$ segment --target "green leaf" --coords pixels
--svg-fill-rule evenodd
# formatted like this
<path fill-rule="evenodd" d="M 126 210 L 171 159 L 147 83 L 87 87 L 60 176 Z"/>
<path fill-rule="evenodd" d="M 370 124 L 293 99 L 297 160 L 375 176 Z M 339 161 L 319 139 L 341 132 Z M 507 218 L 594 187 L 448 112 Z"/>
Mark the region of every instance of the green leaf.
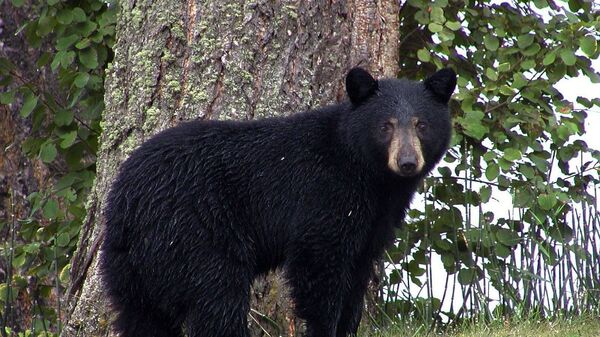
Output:
<path fill-rule="evenodd" d="M 56 218 L 57 215 L 59 210 L 58 202 L 56 200 L 52 199 L 48 199 L 44 205 L 42 210 L 43 212 L 44 217 L 49 218 L 47 219 L 52 219 Z"/>
<path fill-rule="evenodd" d="M 427 49 L 423 48 L 417 51 L 417 56 L 420 61 L 424 62 L 428 62 L 431 60 L 431 56 L 429 51 Z"/>
<path fill-rule="evenodd" d="M 48 5 L 53 6 L 59 2 L 61 0 L 47 0 Z"/>
<path fill-rule="evenodd" d="M 76 34 L 73 34 L 59 39 L 58 38 L 56 46 L 57 50 L 64 50 L 80 39 L 80 36 Z"/>
<path fill-rule="evenodd" d="M 22 246 L 24 252 L 26 252 L 30 254 L 35 254 L 39 252 L 40 247 L 40 243 L 38 242 L 34 242 L 32 243 L 26 244 Z"/>
<path fill-rule="evenodd" d="M 454 255 L 450 253 L 443 253 L 445 254 L 441 254 L 441 259 L 445 268 L 448 269 L 452 268 L 454 267 L 456 263 Z"/>
<path fill-rule="evenodd" d="M 576 63 L 576 59 L 575 55 L 573 51 L 569 49 L 561 49 L 560 52 L 560 56 L 563 61 L 565 65 L 570 66 L 574 65 Z"/>
<path fill-rule="evenodd" d="M 52 31 L 54 27 L 56 22 L 50 17 L 45 15 L 41 17 L 38 21 L 36 33 L 38 36 L 43 37 L 47 35 Z"/>
<path fill-rule="evenodd" d="M 453 31 L 458 31 L 461 27 L 461 23 L 456 21 L 447 21 L 445 24 L 445 26 L 449 29 Z"/>
<path fill-rule="evenodd" d="M 510 249 L 503 245 L 496 245 L 494 248 L 497 256 L 501 258 L 506 258 L 510 256 L 511 255 L 511 251 Z"/>
<path fill-rule="evenodd" d="M 482 203 L 486 203 L 489 202 L 490 198 L 491 198 L 492 190 L 490 186 L 489 186 L 486 185 L 481 187 L 479 192 L 480 196 L 480 199 Z"/>
<path fill-rule="evenodd" d="M 72 51 L 68 51 L 62 50 L 57 53 L 56 54 L 51 64 L 51 70 L 56 70 L 60 64 L 62 68 L 66 68 L 74 61 L 75 53 Z"/>
<path fill-rule="evenodd" d="M 50 61 L 52 56 L 52 54 L 48 52 L 44 52 L 38 59 L 36 62 L 36 65 L 41 68 L 42 68 L 47 65 Z"/>
<path fill-rule="evenodd" d="M 84 23 L 77 25 L 78 29 L 78 33 L 82 36 L 86 37 L 96 30 L 97 26 L 98 25 L 94 22 L 90 21 L 85 21 Z"/>
<path fill-rule="evenodd" d="M 87 20 L 87 17 L 85 13 L 82 8 L 76 7 L 72 9 L 73 21 L 76 22 L 83 22 Z"/>
<path fill-rule="evenodd" d="M 532 180 L 535 176 L 535 172 L 534 168 L 529 165 L 531 164 L 521 164 L 523 165 L 519 165 L 519 170 L 523 175 L 523 176 L 529 180 Z"/>
<path fill-rule="evenodd" d="M 509 96 L 512 96 L 515 92 L 510 86 L 506 85 L 502 85 L 499 90 L 501 94 Z"/>
<path fill-rule="evenodd" d="M 6 92 L 0 93 L 0 104 L 5 104 L 7 105 L 13 103 L 15 95 L 15 92 L 13 91 L 8 91 Z"/>
<path fill-rule="evenodd" d="M 85 38 L 81 40 L 74 46 L 78 49 L 84 49 L 90 46 L 91 42 L 92 41 L 88 38 Z"/>
<path fill-rule="evenodd" d="M 72 110 L 68 109 L 61 109 L 55 114 L 54 119 L 54 123 L 58 126 L 65 126 L 71 124 L 72 121 L 74 116 Z"/>
<path fill-rule="evenodd" d="M 30 91 L 25 95 L 24 102 L 24 103 L 20 111 L 20 116 L 24 118 L 28 117 L 37 105 L 38 99 L 38 97 L 31 92 Z"/>
<path fill-rule="evenodd" d="M 543 61 L 543 65 L 546 66 L 553 64 L 556 58 L 556 52 L 554 51 L 550 51 L 552 52 L 547 53 L 544 58 Z"/>
<path fill-rule="evenodd" d="M 26 260 L 26 254 L 19 254 L 13 258 L 13 262 L 12 263 L 15 268 L 19 268 L 23 266 L 25 264 Z M 14 292 L 15 290 L 13 288 L 12 293 L 14 297 Z"/>
<path fill-rule="evenodd" d="M 501 228 L 499 229 L 498 229 L 496 233 L 495 232 L 497 241 L 506 246 L 511 247 L 518 245 L 520 241 L 520 237 L 517 232 L 514 231 L 509 229 Z"/>
<path fill-rule="evenodd" d="M 499 174 L 499 168 L 498 164 L 494 163 L 489 163 L 486 169 L 485 174 L 486 178 L 490 181 L 495 181 Z"/>
<path fill-rule="evenodd" d="M 549 164 L 548 161 L 537 155 L 533 154 L 529 156 L 529 158 L 535 165 L 539 171 L 543 172 L 547 172 L 549 168 Z"/>
<path fill-rule="evenodd" d="M 526 49 L 528 47 L 533 43 L 534 39 L 534 35 L 529 34 L 525 34 L 518 37 L 517 42 L 518 47 L 522 50 Z"/>
<path fill-rule="evenodd" d="M 521 73 L 519 72 L 514 74 L 513 75 L 513 84 L 512 86 L 517 89 L 519 89 L 525 86 L 528 82 L 527 78 Z"/>
<path fill-rule="evenodd" d="M 469 136 L 475 138 L 473 139 L 481 140 L 489 131 L 487 127 L 480 122 L 482 121 L 472 120 L 467 120 L 463 123 L 464 129 L 464 133 Z"/>
<path fill-rule="evenodd" d="M 458 280 L 461 285 L 468 285 L 475 281 L 477 279 L 476 276 L 476 272 L 474 269 L 468 268 L 470 269 L 461 269 L 458 274 Z"/>
<path fill-rule="evenodd" d="M 541 46 L 537 43 L 535 43 L 523 50 L 521 50 L 521 53 L 525 56 L 533 56 L 537 54 L 541 50 Z"/>
<path fill-rule="evenodd" d="M 13 0 L 11 1 L 14 6 L 18 8 L 23 6 L 24 2 L 24 0 Z"/>
<path fill-rule="evenodd" d="M 586 67 L 582 69 L 584 74 L 589 78 L 592 83 L 600 83 L 600 75 L 596 72 L 594 72 L 592 68 Z"/>
<path fill-rule="evenodd" d="M 533 59 L 525 59 L 521 64 L 521 68 L 525 70 L 532 69 L 536 66 L 536 61 Z"/>
<path fill-rule="evenodd" d="M 571 130 L 565 125 L 559 125 L 557 129 L 557 134 L 559 138 L 559 139 L 564 140 L 568 140 L 568 139 L 572 134 Z"/>
<path fill-rule="evenodd" d="M 491 51 L 495 51 L 499 48 L 500 42 L 498 38 L 494 36 L 490 35 L 486 35 L 484 38 L 484 44 L 487 49 Z"/>
<path fill-rule="evenodd" d="M 501 169 L 505 171 L 509 171 L 512 167 L 512 162 L 507 160 L 503 157 L 502 157 L 498 159 L 498 163 Z"/>
<path fill-rule="evenodd" d="M 485 73 L 488 78 L 493 81 L 497 81 L 498 77 L 498 76 L 497 72 L 494 69 L 490 68 L 486 68 L 486 69 Z"/>
<path fill-rule="evenodd" d="M 57 151 L 54 143 L 47 141 L 40 147 L 39 157 L 43 162 L 48 163 L 52 162 L 56 157 L 57 155 Z"/>
<path fill-rule="evenodd" d="M 441 32 L 438 33 L 441 41 L 445 42 L 454 40 L 455 36 L 454 32 L 446 28 L 443 28 Z"/>
<path fill-rule="evenodd" d="M 65 265 L 61 271 L 59 275 L 59 279 L 61 283 L 65 285 L 68 284 L 68 283 L 70 279 L 70 273 L 71 265 L 70 263 L 66 265 Z"/>
<path fill-rule="evenodd" d="M 86 72 L 81 72 L 75 77 L 74 82 L 75 86 L 79 88 L 81 88 L 85 87 L 90 77 L 90 75 Z"/>
<path fill-rule="evenodd" d="M 504 150 L 504 153 L 503 158 L 507 160 L 512 162 L 518 160 L 522 157 L 522 154 L 520 150 L 513 148 L 508 148 Z"/>
<path fill-rule="evenodd" d="M 579 39 L 579 45 L 582 51 L 587 55 L 591 57 L 594 55 L 597 49 L 597 43 L 596 39 L 592 36 L 591 35 L 587 35 Z"/>
<path fill-rule="evenodd" d="M 81 51 L 79 51 L 79 59 L 81 63 L 85 66 L 90 69 L 94 69 L 99 66 L 98 65 L 98 61 L 96 49 L 92 48 L 88 48 Z"/>
<path fill-rule="evenodd" d="M 56 245 L 60 247 L 64 247 L 68 246 L 69 242 L 70 242 L 70 238 L 68 233 L 62 233 L 58 235 L 56 239 Z"/>
<path fill-rule="evenodd" d="M 440 23 L 440 24 L 445 22 L 444 13 L 442 8 L 437 7 L 433 7 L 431 10 L 430 15 L 431 21 L 435 23 Z"/>
<path fill-rule="evenodd" d="M 557 201 L 556 195 L 543 193 L 538 196 L 537 200 L 540 207 L 545 210 L 549 210 L 553 208 L 556 204 L 558 200 Z"/>
<path fill-rule="evenodd" d="M 428 25 L 429 32 L 430 30 L 433 33 L 438 33 L 442 31 L 443 30 L 443 26 L 437 23 L 433 22 Z"/>
<path fill-rule="evenodd" d="M 499 64 L 498 69 L 499 72 L 506 72 L 510 70 L 510 63 L 506 62 Z"/>
<path fill-rule="evenodd" d="M 67 25 L 71 23 L 73 19 L 73 15 L 70 9 L 62 9 L 60 10 L 59 10 L 56 16 L 57 21 L 61 24 L 66 25 Z"/>
<path fill-rule="evenodd" d="M 60 144 L 61 149 L 62 148 L 65 149 L 71 146 L 74 142 L 77 137 L 77 130 L 75 130 L 70 132 L 69 132 L 62 135 L 60 137 L 62 140 Z"/>

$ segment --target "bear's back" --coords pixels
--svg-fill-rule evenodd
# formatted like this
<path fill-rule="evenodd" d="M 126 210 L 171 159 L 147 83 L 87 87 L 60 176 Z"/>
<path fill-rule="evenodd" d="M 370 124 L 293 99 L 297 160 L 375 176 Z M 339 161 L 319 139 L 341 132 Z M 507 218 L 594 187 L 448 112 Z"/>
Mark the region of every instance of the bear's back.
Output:
<path fill-rule="evenodd" d="M 351 186 L 352 178 L 348 176 L 347 158 L 337 142 L 336 132 L 340 108 L 303 113 L 291 117 L 242 122 L 228 121 L 192 121 L 164 131 L 151 138 L 134 151 L 123 165 L 109 195 L 106 210 L 107 227 L 109 231 L 108 242 L 124 249 L 137 244 L 145 237 L 155 237 L 164 231 L 195 233 L 199 231 L 217 241 L 224 237 L 270 238 L 273 242 L 256 242 L 259 246 L 284 244 L 287 239 L 284 233 L 289 233 L 290 220 L 299 212 L 310 212 L 310 205 L 319 206 L 325 195 L 332 203 L 339 199 L 348 199 L 344 194 L 351 190 L 340 186 Z M 213 223 L 232 223 L 232 228 L 209 228 Z M 153 253 L 140 250 L 140 256 Z M 174 219 L 179 219 L 179 223 L 173 223 Z"/>

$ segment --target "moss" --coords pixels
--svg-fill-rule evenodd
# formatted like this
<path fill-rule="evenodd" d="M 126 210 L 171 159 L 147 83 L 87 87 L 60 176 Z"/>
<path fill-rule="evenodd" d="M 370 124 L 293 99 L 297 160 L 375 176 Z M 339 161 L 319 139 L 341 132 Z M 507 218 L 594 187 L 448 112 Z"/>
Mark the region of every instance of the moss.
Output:
<path fill-rule="evenodd" d="M 180 82 L 176 80 L 172 80 L 168 82 L 167 86 L 170 91 L 175 92 L 180 92 L 181 89 Z"/>
<path fill-rule="evenodd" d="M 205 88 L 203 87 L 198 87 L 191 89 L 188 93 L 191 99 L 191 101 L 196 102 L 206 102 L 210 97 Z"/>
<path fill-rule="evenodd" d="M 156 127 L 158 123 L 159 117 L 161 112 L 159 108 L 153 106 L 147 109 L 144 114 L 145 116 L 144 124 L 142 125 L 142 129 L 145 133 L 149 133 L 153 131 Z"/>
<path fill-rule="evenodd" d="M 132 9 L 131 14 L 131 20 L 136 27 L 141 27 L 141 24 L 145 16 L 139 8 L 140 7 L 135 7 L 137 8 Z"/>
<path fill-rule="evenodd" d="M 168 49 L 164 49 L 163 52 L 163 54 L 161 58 L 161 62 L 166 63 L 170 63 L 175 61 L 176 59 L 174 55 Z"/>
<path fill-rule="evenodd" d="M 297 6 L 287 4 L 289 5 L 283 5 L 283 10 L 284 14 L 288 16 L 293 19 L 298 19 Z"/>
<path fill-rule="evenodd" d="M 119 149 L 120 149 L 123 156 L 123 157 L 127 157 L 138 145 L 142 141 L 140 136 L 134 133 L 132 133 L 119 145 Z"/>
<path fill-rule="evenodd" d="M 243 10 L 242 6 L 238 3 L 236 2 L 232 2 L 234 3 L 228 3 L 228 4 L 224 6 L 223 11 L 225 13 L 226 17 L 239 17 L 243 15 Z"/>
<path fill-rule="evenodd" d="M 155 71 L 156 65 L 151 54 L 155 52 L 147 49 L 143 49 L 137 53 L 133 56 L 131 62 L 133 65 L 132 69 L 132 73 L 136 74 L 134 81 L 135 85 L 134 84 L 133 88 L 137 88 L 153 86 L 155 84 L 155 80 L 153 75 Z"/>
<path fill-rule="evenodd" d="M 172 23 L 170 29 L 172 35 L 182 40 L 186 40 L 187 38 L 182 26 L 182 23 L 178 21 Z"/>

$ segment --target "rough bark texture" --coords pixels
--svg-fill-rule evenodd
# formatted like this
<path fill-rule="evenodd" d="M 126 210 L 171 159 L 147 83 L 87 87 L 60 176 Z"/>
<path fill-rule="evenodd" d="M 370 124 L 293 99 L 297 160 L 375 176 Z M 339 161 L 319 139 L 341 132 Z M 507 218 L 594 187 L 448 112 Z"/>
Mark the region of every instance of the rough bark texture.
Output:
<path fill-rule="evenodd" d="M 189 0 L 185 2 L 140 0 L 120 2 L 115 56 L 107 77 L 103 132 L 97 164 L 97 178 L 88 203 L 88 218 L 82 229 L 78 251 L 73 260 L 72 283 L 69 293 L 70 312 L 63 336 L 110 336 L 110 314 L 96 268 L 98 249 L 101 239 L 103 201 L 120 164 L 134 148 L 154 134 L 181 121 L 198 118 L 249 119 L 289 114 L 341 100 L 344 96 L 343 78 L 347 70 L 357 65 L 372 69 L 375 74 L 393 76 L 397 73 L 398 19 L 397 1 L 268 1 L 224 1 Z M 263 327 L 272 335 L 297 335 L 299 323 L 294 320 L 283 286 L 271 277 L 256 282 L 250 321 L 253 335 L 261 335 Z M 273 317 L 276 324 L 261 316 Z"/>

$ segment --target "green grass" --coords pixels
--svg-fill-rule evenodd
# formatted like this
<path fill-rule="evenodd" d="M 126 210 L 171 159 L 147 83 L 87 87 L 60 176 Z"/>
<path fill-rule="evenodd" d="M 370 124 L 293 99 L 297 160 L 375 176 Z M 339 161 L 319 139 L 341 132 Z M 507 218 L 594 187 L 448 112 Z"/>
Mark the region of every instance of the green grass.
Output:
<path fill-rule="evenodd" d="M 432 337 L 436 336 L 443 337 L 600 337 L 600 317 L 580 317 L 580 318 L 549 321 L 534 321 L 534 320 L 519 322 L 494 322 L 489 324 L 471 323 L 453 328 L 449 331 L 441 332 L 429 332 L 425 326 L 417 327 L 406 324 L 398 324 L 388 328 L 384 331 L 360 334 L 365 337 Z"/>

